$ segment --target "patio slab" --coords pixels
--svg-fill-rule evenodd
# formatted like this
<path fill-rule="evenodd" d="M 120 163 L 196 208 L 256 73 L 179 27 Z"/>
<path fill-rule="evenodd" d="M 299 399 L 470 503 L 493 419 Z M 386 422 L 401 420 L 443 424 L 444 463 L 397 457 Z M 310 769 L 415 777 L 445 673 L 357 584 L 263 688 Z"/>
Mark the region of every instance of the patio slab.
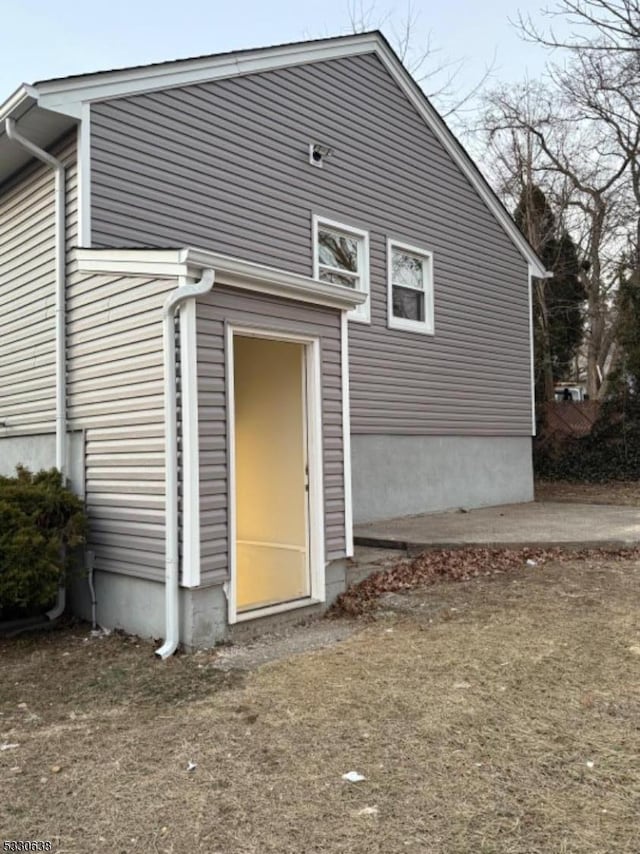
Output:
<path fill-rule="evenodd" d="M 640 544 L 640 509 L 628 506 L 549 502 L 533 502 L 524 504 L 505 505 L 464 511 L 459 510 L 410 516 L 357 525 L 354 529 L 354 542 L 360 546 L 401 549 L 411 552 L 433 548 L 456 548 L 468 546 L 501 547 L 551 546 L 574 547 L 626 547 Z"/>

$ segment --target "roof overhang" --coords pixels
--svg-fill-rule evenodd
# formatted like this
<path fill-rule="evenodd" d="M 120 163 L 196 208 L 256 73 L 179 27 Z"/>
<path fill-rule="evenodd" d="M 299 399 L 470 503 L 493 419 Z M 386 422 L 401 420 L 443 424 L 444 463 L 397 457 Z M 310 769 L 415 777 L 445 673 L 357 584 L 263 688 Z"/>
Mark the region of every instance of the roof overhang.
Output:
<path fill-rule="evenodd" d="M 22 134 L 41 148 L 47 148 L 75 125 L 78 121 L 69 115 L 44 109 L 39 106 L 39 94 L 36 88 L 25 84 L 17 89 L 0 107 L 0 185 L 29 162 L 31 157 L 28 151 L 8 139 L 5 129 L 5 119 L 12 118 Z"/>
<path fill-rule="evenodd" d="M 41 146 L 51 142 L 81 118 L 86 105 L 100 101 L 262 72 L 298 65 L 372 53 L 376 55 L 471 184 L 530 266 L 533 275 L 541 277 L 546 273 L 544 266 L 476 165 L 403 65 L 383 35 L 377 31 L 235 52 L 42 81 L 32 86 L 22 86 L 0 109 L 0 185 L 24 160 L 24 154 L 14 145 L 10 153 L 4 130 L 4 111 L 16 110 L 22 115 L 17 119 L 22 133 Z"/>
<path fill-rule="evenodd" d="M 216 276 L 216 283 L 342 310 L 350 310 L 363 303 L 367 297 L 363 292 L 282 270 L 200 249 L 187 247 L 179 249 L 75 249 L 79 271 L 93 274 L 158 278 L 200 278 L 203 269 L 214 269 Z"/>

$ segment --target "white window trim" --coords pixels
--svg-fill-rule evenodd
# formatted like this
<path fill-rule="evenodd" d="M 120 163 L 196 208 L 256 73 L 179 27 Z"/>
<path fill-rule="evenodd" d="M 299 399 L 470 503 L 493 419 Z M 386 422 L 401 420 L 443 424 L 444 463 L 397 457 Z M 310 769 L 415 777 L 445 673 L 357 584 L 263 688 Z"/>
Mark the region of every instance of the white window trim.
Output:
<path fill-rule="evenodd" d="M 358 274 L 352 274 L 347 271 L 336 270 L 337 273 L 343 273 L 347 276 L 351 275 L 359 281 L 358 291 L 365 294 L 367 298 L 365 302 L 348 312 L 347 320 L 370 324 L 370 274 L 369 251 L 369 232 L 319 215 L 314 214 L 312 220 L 313 279 L 319 280 L 319 249 L 318 232 L 320 227 L 324 227 L 351 235 L 362 241 L 359 245 L 360 249 L 358 258 L 359 270 Z"/>
<path fill-rule="evenodd" d="M 393 329 L 429 335 L 435 335 L 434 314 L 434 276 L 433 253 L 429 250 L 392 239 L 387 239 L 387 294 L 388 328 Z M 423 267 L 424 275 L 424 321 L 395 317 L 393 311 L 392 252 L 394 248 L 420 257 L 427 262 Z"/>

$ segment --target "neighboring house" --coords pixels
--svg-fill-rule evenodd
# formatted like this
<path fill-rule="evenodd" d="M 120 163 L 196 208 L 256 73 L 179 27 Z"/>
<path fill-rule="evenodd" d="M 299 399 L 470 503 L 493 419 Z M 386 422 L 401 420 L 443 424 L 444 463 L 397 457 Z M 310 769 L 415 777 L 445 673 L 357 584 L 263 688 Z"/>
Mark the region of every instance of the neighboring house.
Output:
<path fill-rule="evenodd" d="M 85 499 L 90 521 L 88 563 L 94 570 L 99 622 L 166 639 L 164 655 L 180 640 L 197 646 L 224 638 L 230 624 L 295 608 L 319 608 L 343 589 L 355 522 L 453 507 L 524 501 L 532 499 L 531 438 L 532 431 L 530 277 L 545 275 L 540 262 L 478 171 L 378 32 L 57 79 L 22 87 L 0 107 L 0 460 L 6 473 L 17 464 L 61 467 Z M 75 608 L 90 612 L 84 590 L 74 591 Z"/>

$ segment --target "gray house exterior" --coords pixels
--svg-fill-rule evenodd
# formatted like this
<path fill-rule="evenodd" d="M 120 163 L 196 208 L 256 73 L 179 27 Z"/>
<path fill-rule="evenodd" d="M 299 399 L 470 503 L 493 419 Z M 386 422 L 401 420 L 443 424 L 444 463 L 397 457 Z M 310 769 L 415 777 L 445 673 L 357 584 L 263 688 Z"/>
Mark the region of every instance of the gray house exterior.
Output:
<path fill-rule="evenodd" d="M 61 464 L 90 513 L 88 560 L 95 578 L 99 622 L 148 635 L 168 636 L 168 589 L 175 585 L 179 640 L 201 646 L 223 638 L 233 623 L 270 617 L 293 608 L 322 609 L 343 587 L 354 522 L 440 509 L 531 500 L 532 411 L 530 278 L 545 271 L 481 176 L 377 32 L 44 82 L 22 88 L 0 108 L 0 336 L 0 470 L 9 473 L 18 461 L 33 468 Z M 25 144 L 26 140 L 56 158 L 63 194 L 55 192 L 54 168 Z M 180 558 L 170 559 L 168 541 L 175 515 Z M 84 587 L 75 592 L 74 606 L 86 615 L 89 609 Z M 175 359 L 167 365 L 168 328 L 174 333 Z M 169 462 L 172 424 L 179 440 L 174 462 Z M 180 502 L 171 510 L 173 464 Z M 175 298 L 175 319 L 162 305 Z M 172 387 L 177 390 L 175 419 L 171 414 Z"/>

